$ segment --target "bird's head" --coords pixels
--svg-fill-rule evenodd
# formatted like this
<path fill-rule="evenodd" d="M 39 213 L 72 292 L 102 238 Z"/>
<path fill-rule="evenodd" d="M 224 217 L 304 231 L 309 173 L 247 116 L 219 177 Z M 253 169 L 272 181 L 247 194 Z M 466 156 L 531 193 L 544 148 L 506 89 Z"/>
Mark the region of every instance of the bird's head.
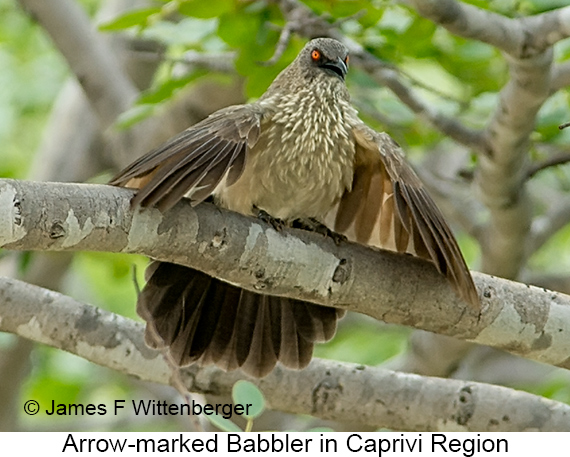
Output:
<path fill-rule="evenodd" d="M 319 77 L 323 74 L 327 76 L 339 78 L 343 81 L 348 71 L 348 60 L 349 62 L 348 49 L 343 44 L 336 40 L 329 38 L 317 38 L 308 42 L 302 50 L 296 60 L 309 76 L 315 76 Z"/>
<path fill-rule="evenodd" d="M 348 49 L 343 44 L 336 40 L 328 38 L 316 38 L 307 43 L 293 62 L 279 74 L 261 99 L 276 95 L 281 96 L 285 93 L 298 93 L 309 87 L 330 93 L 340 94 L 344 98 L 349 98 L 344 81 L 348 68 Z"/>

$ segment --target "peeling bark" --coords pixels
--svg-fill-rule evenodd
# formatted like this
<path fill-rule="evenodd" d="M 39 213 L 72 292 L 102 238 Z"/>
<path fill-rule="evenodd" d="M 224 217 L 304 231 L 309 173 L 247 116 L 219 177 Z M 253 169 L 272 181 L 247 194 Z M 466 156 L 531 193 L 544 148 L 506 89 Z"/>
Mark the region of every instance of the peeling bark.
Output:
<path fill-rule="evenodd" d="M 99 185 L 42 183 L 0 180 L 0 213 L 7 216 L 0 219 L 0 248 L 24 250 L 53 250 L 58 251 L 89 250 L 136 253 L 189 266 L 254 291 L 286 296 L 363 313 L 390 323 L 396 323 L 499 348 L 527 358 L 562 367 L 569 368 L 570 332 L 566 331 L 570 322 L 570 296 L 474 272 L 474 278 L 484 309 L 479 317 L 456 296 L 446 281 L 430 263 L 418 259 L 345 242 L 339 246 L 317 234 L 293 229 L 280 233 L 258 220 L 217 208 L 210 204 L 201 204 L 194 208 L 185 200 L 164 215 L 156 209 L 132 210 L 129 204 L 132 190 Z"/>
<path fill-rule="evenodd" d="M 279 366 L 265 378 L 253 380 L 263 392 L 270 408 L 292 413 L 307 414 L 322 418 L 400 430 L 419 431 L 570 431 L 570 407 L 565 405 L 530 394 L 492 385 L 411 375 L 353 364 L 314 359 L 306 369 L 299 371 L 289 370 Z M 159 352 L 150 349 L 144 344 L 143 325 L 130 320 L 76 301 L 66 296 L 12 279 L 0 278 L 0 330 L 16 333 L 39 342 L 63 349 L 93 362 L 147 381 L 170 384 L 172 374 L 169 366 Z M 230 394 L 233 384 L 245 376 L 239 372 L 226 373 L 214 367 L 201 368 L 192 366 L 181 370 L 181 377 L 189 391 L 220 396 Z"/>

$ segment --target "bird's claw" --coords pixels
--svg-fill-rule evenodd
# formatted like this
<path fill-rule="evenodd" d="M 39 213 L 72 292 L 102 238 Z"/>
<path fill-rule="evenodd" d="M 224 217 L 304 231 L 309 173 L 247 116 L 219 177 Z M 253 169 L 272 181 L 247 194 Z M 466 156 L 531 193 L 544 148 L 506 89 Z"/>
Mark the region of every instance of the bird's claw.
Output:
<path fill-rule="evenodd" d="M 267 223 L 273 227 L 276 231 L 281 231 L 286 225 L 284 221 L 280 219 L 275 218 L 269 214 L 265 211 L 260 209 L 257 209 L 257 218 Z"/>
<path fill-rule="evenodd" d="M 346 236 L 335 232 L 331 230 L 324 224 L 312 218 L 302 219 L 294 221 L 293 227 L 301 229 L 318 233 L 332 239 L 335 245 L 339 246 L 341 242 L 343 242 L 347 240 Z"/>

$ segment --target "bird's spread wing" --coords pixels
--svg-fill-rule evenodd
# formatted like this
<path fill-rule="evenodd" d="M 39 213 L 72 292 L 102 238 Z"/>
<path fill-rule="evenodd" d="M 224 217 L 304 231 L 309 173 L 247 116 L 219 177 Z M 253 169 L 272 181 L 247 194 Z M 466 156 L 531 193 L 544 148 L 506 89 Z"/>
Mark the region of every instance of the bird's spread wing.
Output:
<path fill-rule="evenodd" d="M 407 252 L 433 262 L 440 273 L 446 276 L 461 297 L 476 309 L 480 308 L 479 298 L 471 276 L 453 234 L 436 205 L 413 170 L 406 162 L 398 145 L 386 134 L 376 132 L 363 124 L 353 128 L 356 145 L 356 156 L 355 173 L 352 190 L 346 192 L 338 205 L 327 218 L 328 223 L 333 224 L 334 230 L 345 235 L 353 241 L 399 252 Z"/>
<path fill-rule="evenodd" d="M 185 195 L 190 197 L 193 203 L 198 203 L 207 198 L 225 177 L 228 186 L 235 182 L 243 171 L 247 152 L 258 139 L 263 112 L 254 104 L 229 107 L 219 111 L 197 124 L 184 131 L 156 149 L 143 156 L 122 171 L 109 184 L 140 189 L 132 201 L 132 205 L 155 206 L 162 210 L 167 210 L 173 206 Z"/>

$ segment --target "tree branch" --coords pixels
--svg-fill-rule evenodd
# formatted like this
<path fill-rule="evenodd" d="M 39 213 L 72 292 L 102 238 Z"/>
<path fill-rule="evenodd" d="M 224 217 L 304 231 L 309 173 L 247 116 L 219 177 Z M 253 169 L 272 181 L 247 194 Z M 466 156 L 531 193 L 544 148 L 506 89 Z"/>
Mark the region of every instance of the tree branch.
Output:
<path fill-rule="evenodd" d="M 570 221 L 570 202 L 567 195 L 563 194 L 551 204 L 546 214 L 540 217 L 535 218 L 532 225 L 531 236 L 528 249 L 528 255 L 532 254 L 545 244 L 554 234 L 567 225 Z"/>
<path fill-rule="evenodd" d="M 526 172 L 526 179 L 529 179 L 536 175 L 539 172 L 550 167 L 561 165 L 570 162 L 570 152 L 566 151 L 561 151 L 561 152 L 554 154 L 547 158 L 541 161 L 531 164 L 528 168 Z"/>
<path fill-rule="evenodd" d="M 333 419 L 400 430 L 431 431 L 451 430 L 474 431 L 521 431 L 525 430 L 570 431 L 570 407 L 538 396 L 501 387 L 471 382 L 423 377 L 345 363 L 315 359 L 307 368 L 301 371 L 288 370 L 278 366 L 270 375 L 260 380 L 253 380 L 264 393 L 271 408 L 292 413 L 308 414 L 325 419 Z M 171 379 L 170 369 L 161 354 L 145 346 L 142 325 L 133 321 L 76 301 L 60 294 L 15 280 L 0 277 L 0 330 L 16 333 L 39 342 L 63 349 L 93 362 L 147 381 L 168 384 Z M 190 391 L 207 394 L 228 395 L 234 383 L 245 376 L 238 372 L 225 373 L 215 367 L 201 368 L 192 366 L 181 371 L 182 380 Z"/>
<path fill-rule="evenodd" d="M 7 215 L 0 220 L 0 248 L 24 250 L 90 250 L 137 253 L 195 268 L 253 291 L 285 296 L 364 313 L 386 322 L 401 324 L 500 348 L 521 356 L 566 368 L 570 367 L 567 350 L 570 345 L 570 334 L 560 330 L 570 324 L 570 297 L 493 277 L 475 273 L 474 278 L 482 299 L 483 311 L 479 317 L 453 293 L 447 282 L 429 262 L 349 243 L 339 246 L 317 234 L 298 230 L 284 230 L 281 234 L 260 221 L 205 204 L 193 208 L 185 201 L 164 215 L 155 209 L 132 211 L 128 204 L 133 191 L 108 186 L 40 183 L 0 180 L 0 213 Z"/>
<path fill-rule="evenodd" d="M 99 33 L 95 30 L 86 14 L 74 0 L 53 0 L 49 2 L 42 0 L 18 0 L 22 7 L 40 22 L 68 63 L 72 71 L 82 86 L 101 124 L 103 130 L 110 126 L 115 120 L 117 116 L 129 108 L 139 92 L 126 75 L 113 50 L 104 41 Z"/>
<path fill-rule="evenodd" d="M 533 130 L 537 112 L 550 93 L 551 82 L 552 50 L 548 44 L 557 33 L 545 41 L 537 33 L 568 14 L 567 8 L 562 9 L 559 16 L 549 13 L 521 19 L 510 19 L 455 0 L 409 0 L 421 15 L 443 26 L 454 34 L 488 43 L 506 52 L 510 70 L 510 80 L 500 93 L 500 102 L 485 132 L 487 151 L 480 156 L 477 178 L 482 199 L 492 214 L 482 243 L 483 255 L 482 270 L 515 279 L 526 257 L 526 247 L 531 220 L 531 206 L 525 189 L 526 165 L 530 135 Z"/>
<path fill-rule="evenodd" d="M 568 6 L 528 17 L 518 19 L 522 26 L 527 32 L 525 38 L 530 40 L 525 44 L 527 53 L 530 51 L 534 53 L 541 53 L 563 39 L 570 37 L 570 8 Z"/>
<path fill-rule="evenodd" d="M 483 201 L 490 210 L 491 218 L 483 243 L 483 270 L 507 277 L 516 277 L 525 259 L 525 248 L 530 227 L 531 215 L 530 203 L 524 185 L 526 174 L 526 157 L 528 152 L 529 136 L 534 128 L 535 117 L 540 107 L 549 94 L 550 86 L 550 69 L 552 62 L 552 50 L 531 50 L 523 22 L 507 18 L 452 0 L 437 2 L 421 0 L 414 0 L 413 3 L 421 14 L 437 22 L 458 35 L 483 41 L 502 49 L 510 55 L 509 60 L 511 78 L 500 94 L 500 103 L 486 130 L 488 153 L 480 156 L 477 178 Z"/>
<path fill-rule="evenodd" d="M 484 42 L 513 55 L 520 55 L 520 42 L 522 38 L 522 30 L 514 20 L 486 10 L 464 3 L 453 0 L 407 0 L 420 15 L 432 21 L 441 25 L 454 34 L 459 36 Z"/>
<path fill-rule="evenodd" d="M 455 119 L 445 116 L 426 103 L 408 86 L 401 81 L 396 70 L 388 68 L 372 55 L 363 50 L 361 52 L 353 53 L 355 61 L 381 85 L 388 87 L 399 99 L 415 113 L 421 116 L 429 122 L 438 130 L 445 135 L 451 138 L 460 144 L 479 152 L 484 151 L 486 147 L 485 143 L 485 139 L 481 132 L 467 127 Z"/>
<path fill-rule="evenodd" d="M 552 50 L 525 60 L 509 58 L 510 80 L 500 93 L 499 104 L 486 130 L 489 147 L 488 153 L 480 156 L 477 179 L 483 203 L 489 208 L 491 216 L 482 246 L 483 254 L 483 270 L 503 277 L 516 278 L 526 258 L 526 249 L 532 216 L 531 204 L 525 186 L 530 134 L 534 129 L 536 115 L 549 94 Z"/>
<path fill-rule="evenodd" d="M 158 116 L 141 121 L 128 130 L 116 131 L 109 128 L 123 112 L 130 108 L 140 92 L 127 74 L 118 57 L 108 40 L 94 28 L 87 15 L 74 0 L 55 0 L 48 2 L 41 0 L 18 0 L 22 7 L 38 21 L 49 35 L 67 62 L 85 94 L 99 122 L 99 126 L 112 150 L 111 158 L 113 163 L 123 167 L 144 151 L 175 133 L 170 130 L 173 118 L 180 118 L 180 106 Z"/>
<path fill-rule="evenodd" d="M 480 41 L 491 45 L 514 57 L 523 59 L 531 57 L 542 53 L 558 41 L 570 36 L 570 7 L 566 7 L 529 17 L 513 19 L 455 0 L 407 0 L 417 11 L 422 16 L 441 25 L 456 35 Z"/>
<path fill-rule="evenodd" d="M 551 80 L 551 94 L 559 90 L 570 86 L 570 64 L 569 60 L 564 62 L 558 63 L 553 65 Z"/>

